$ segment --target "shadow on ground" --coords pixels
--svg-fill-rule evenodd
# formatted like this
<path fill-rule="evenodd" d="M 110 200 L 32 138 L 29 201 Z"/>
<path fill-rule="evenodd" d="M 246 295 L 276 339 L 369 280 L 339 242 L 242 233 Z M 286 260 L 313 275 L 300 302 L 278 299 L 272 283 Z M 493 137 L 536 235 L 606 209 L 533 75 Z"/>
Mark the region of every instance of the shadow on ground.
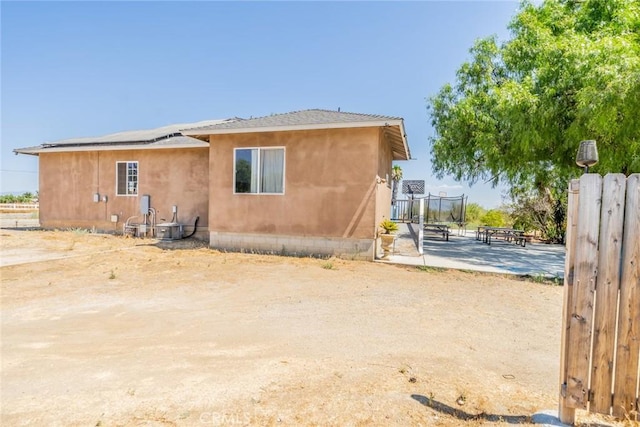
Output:
<path fill-rule="evenodd" d="M 468 421 L 477 420 L 495 422 L 501 422 L 509 424 L 529 424 L 531 420 L 530 416 L 520 415 L 502 415 L 482 413 L 476 414 L 471 414 L 463 411 L 422 395 L 412 394 L 411 397 L 423 405 L 439 412 L 456 418 L 462 421 Z"/>
<path fill-rule="evenodd" d="M 470 236 L 451 236 L 449 241 L 430 237 L 425 239 L 423 245 L 426 264 L 430 266 L 430 261 L 437 264 L 438 259 L 451 259 L 461 263 L 467 264 L 470 268 L 484 266 L 492 266 L 507 273 L 522 275 L 534 275 L 538 274 L 553 277 L 563 277 L 565 250 L 562 245 L 554 245 L 535 243 L 523 247 L 501 240 L 494 240 L 490 246 Z"/>

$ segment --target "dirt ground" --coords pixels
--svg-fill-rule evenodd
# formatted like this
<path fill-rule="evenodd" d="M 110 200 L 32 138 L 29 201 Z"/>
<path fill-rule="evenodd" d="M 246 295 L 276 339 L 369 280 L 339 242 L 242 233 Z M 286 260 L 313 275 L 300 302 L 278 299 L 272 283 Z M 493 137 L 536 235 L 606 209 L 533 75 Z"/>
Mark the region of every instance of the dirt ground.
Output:
<path fill-rule="evenodd" d="M 358 426 L 362 425 L 433 426 L 529 424 L 529 416 L 540 409 L 556 409 L 557 395 L 562 287 L 494 275 L 402 267 L 377 263 L 221 253 L 189 240 L 170 244 L 74 231 L 60 232 L 1 230 L 2 425 L 74 426 L 311 425 Z"/>

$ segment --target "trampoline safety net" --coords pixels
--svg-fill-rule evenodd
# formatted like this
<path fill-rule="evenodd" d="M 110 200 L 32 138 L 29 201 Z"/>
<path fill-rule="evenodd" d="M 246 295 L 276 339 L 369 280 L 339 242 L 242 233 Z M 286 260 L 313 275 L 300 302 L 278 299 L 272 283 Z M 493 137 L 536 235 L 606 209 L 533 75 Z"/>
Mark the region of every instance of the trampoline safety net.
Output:
<path fill-rule="evenodd" d="M 429 194 L 424 197 L 424 223 L 453 223 L 462 226 L 465 224 L 465 214 L 467 197 L 464 195 L 452 197 L 446 197 Z M 417 222 L 419 213 L 419 198 L 405 200 L 397 200 L 392 207 L 391 212 L 392 220 L 401 221 L 413 221 Z"/>

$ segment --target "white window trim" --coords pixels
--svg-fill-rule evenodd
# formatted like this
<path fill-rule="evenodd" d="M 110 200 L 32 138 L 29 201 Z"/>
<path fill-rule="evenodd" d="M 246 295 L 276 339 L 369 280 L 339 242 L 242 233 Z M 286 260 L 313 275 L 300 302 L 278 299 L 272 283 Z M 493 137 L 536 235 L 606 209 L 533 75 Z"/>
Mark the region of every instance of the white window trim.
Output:
<path fill-rule="evenodd" d="M 116 170 L 115 175 L 116 179 L 115 180 L 115 191 L 116 197 L 137 197 L 140 193 L 140 183 L 139 166 L 139 162 L 135 160 L 128 160 L 126 161 L 116 161 L 115 170 Z M 136 194 L 118 194 L 118 164 L 122 163 L 128 164 L 131 163 L 136 163 L 137 167 L 136 166 L 137 174 L 137 190 Z"/>
<path fill-rule="evenodd" d="M 284 146 L 254 146 L 250 147 L 238 147 L 234 148 L 233 165 L 232 171 L 233 177 L 233 195 L 243 195 L 256 196 L 261 195 L 284 196 L 286 191 L 286 160 L 287 162 L 286 147 Z M 284 158 L 283 159 L 283 176 L 282 193 L 267 193 L 258 191 L 256 192 L 244 192 L 240 193 L 236 192 L 236 154 L 238 150 L 252 150 L 257 149 L 259 154 L 258 155 L 258 168 L 260 164 L 260 150 L 277 149 L 282 149 Z M 258 176 L 260 176 L 260 170 L 258 169 Z M 258 184 L 258 189 L 260 187 Z"/>

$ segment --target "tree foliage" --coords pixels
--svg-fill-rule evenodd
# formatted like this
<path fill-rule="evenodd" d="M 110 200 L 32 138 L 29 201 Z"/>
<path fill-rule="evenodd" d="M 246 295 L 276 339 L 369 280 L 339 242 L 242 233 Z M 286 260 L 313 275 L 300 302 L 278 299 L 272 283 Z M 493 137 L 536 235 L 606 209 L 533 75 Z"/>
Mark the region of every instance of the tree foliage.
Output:
<path fill-rule="evenodd" d="M 0 203 L 31 203 L 37 196 L 30 192 L 26 192 L 21 195 L 16 195 L 10 194 L 4 195 L 0 195 Z"/>
<path fill-rule="evenodd" d="M 526 1 L 510 24 L 511 39 L 499 45 L 494 36 L 478 40 L 470 51 L 472 60 L 463 64 L 458 71 L 455 85 L 447 84 L 429 100 L 429 109 L 436 136 L 430 138 L 434 171 L 439 178 L 450 173 L 457 179 L 473 183 L 482 180 L 510 185 L 515 198 L 537 188 L 539 197 L 554 184 L 566 189 L 568 179 L 581 173 L 574 161 L 580 140 L 597 139 L 600 162 L 591 171 L 600 173 L 617 172 L 628 174 L 640 171 L 640 37 L 640 2 L 625 0 L 546 0 L 538 6 Z"/>
<path fill-rule="evenodd" d="M 494 227 L 501 227 L 505 226 L 507 222 L 507 218 L 505 218 L 505 214 L 501 210 L 497 209 L 491 209 L 484 214 L 480 219 L 480 222 L 484 225 Z"/>
<path fill-rule="evenodd" d="M 542 238 L 550 242 L 557 243 L 564 243 L 565 239 L 566 220 L 567 200 L 564 193 L 559 191 L 559 189 L 551 189 L 547 188 L 540 192 L 534 191 L 527 193 L 521 193 L 515 196 L 513 202 L 508 208 L 510 217 L 513 219 L 513 227 L 529 231 L 538 230 L 542 233 Z"/>
<path fill-rule="evenodd" d="M 398 186 L 403 177 L 403 173 L 402 168 L 398 165 L 393 165 L 392 170 L 392 177 L 391 175 L 393 188 L 392 189 L 392 205 L 394 205 L 397 199 Z"/>
<path fill-rule="evenodd" d="M 467 223 L 475 223 L 479 222 L 480 218 L 487 212 L 483 207 L 476 203 L 469 203 L 466 207 L 465 214 L 465 218 Z"/>

